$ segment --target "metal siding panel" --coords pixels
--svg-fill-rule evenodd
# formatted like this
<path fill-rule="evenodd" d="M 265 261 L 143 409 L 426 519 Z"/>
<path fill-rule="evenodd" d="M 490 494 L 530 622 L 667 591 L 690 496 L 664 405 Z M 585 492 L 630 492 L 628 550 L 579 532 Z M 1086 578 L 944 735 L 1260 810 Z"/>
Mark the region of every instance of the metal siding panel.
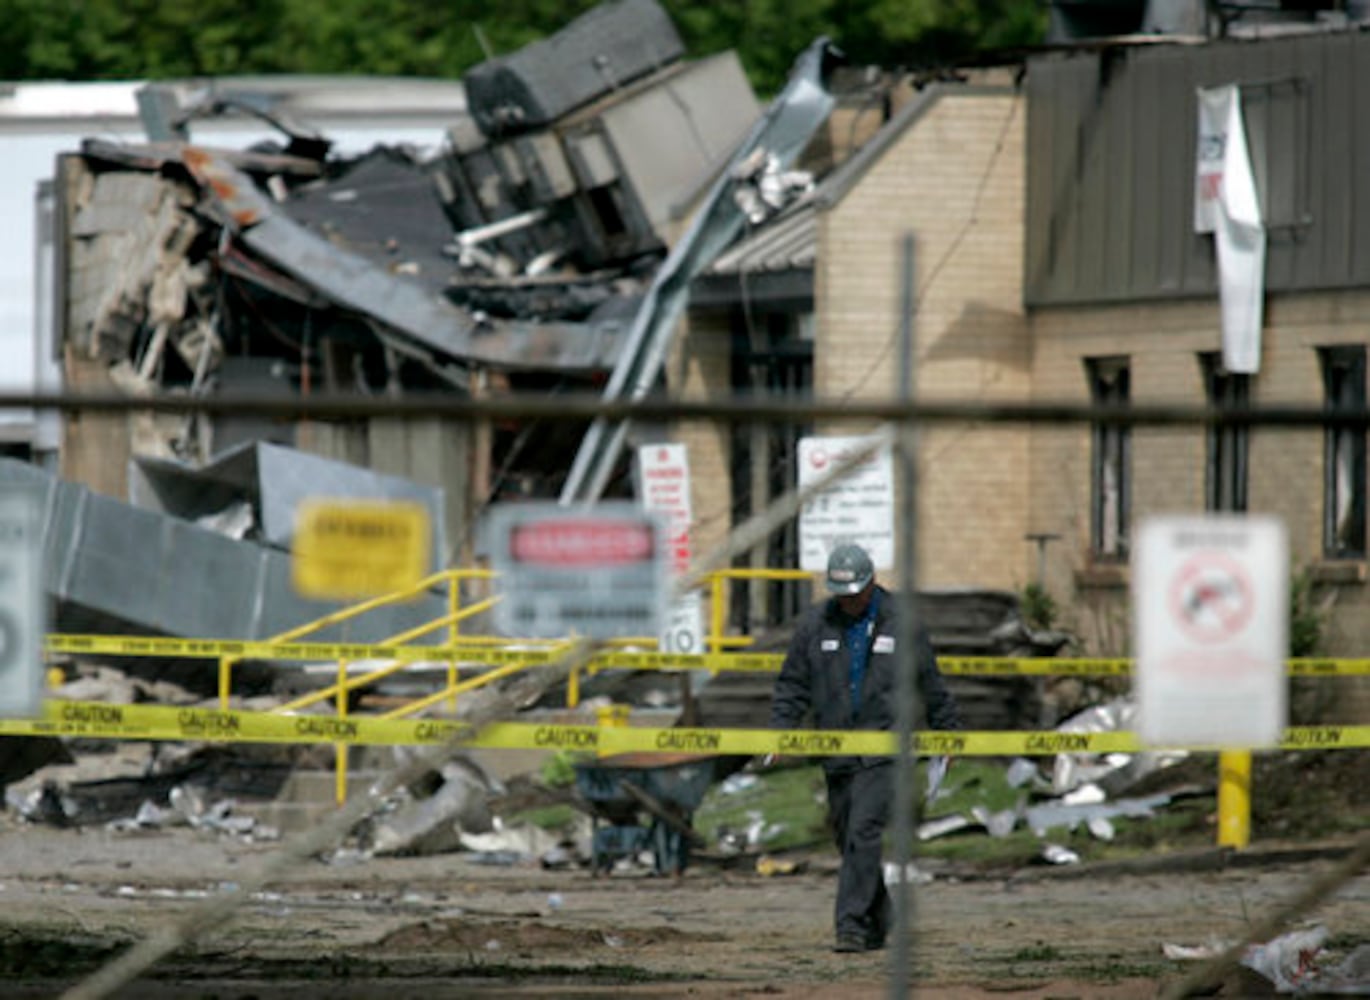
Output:
<path fill-rule="evenodd" d="M 1086 201 L 1084 194 L 1085 153 L 1082 143 L 1085 137 L 1088 106 L 1086 89 L 1097 63 L 1097 58 L 1089 57 L 1072 61 L 1055 100 L 1063 113 L 1056 146 L 1060 159 L 1053 173 L 1054 180 L 1052 229 L 1055 243 L 1055 264 L 1061 293 L 1072 299 L 1077 298 L 1089 288 L 1080 280 L 1083 230 L 1081 219 Z"/>
<path fill-rule="evenodd" d="M 1131 204 L 1124 207 L 1131 215 L 1130 289 L 1154 288 L 1159 285 L 1162 271 L 1161 226 L 1156 206 L 1161 204 L 1161 163 L 1163 158 L 1162 123 L 1165 118 L 1161 99 L 1163 63 L 1157 60 L 1135 60 L 1130 76 L 1130 104 L 1135 140 L 1132 149 L 1132 167 Z"/>
<path fill-rule="evenodd" d="M 1299 77 L 1306 69 L 1299 58 L 1301 45 L 1296 42 L 1288 45 L 1265 47 L 1259 73 L 1253 82 L 1267 84 L 1259 102 L 1259 116 L 1264 132 L 1260 155 L 1252 152 L 1253 160 L 1260 159 L 1260 165 L 1252 164 L 1263 203 L 1263 217 L 1267 223 L 1266 288 L 1273 291 L 1289 290 L 1301 286 L 1300 246 L 1295 240 L 1296 231 L 1286 224 L 1294 217 L 1295 209 L 1291 186 L 1300 155 L 1308 152 L 1297 149 L 1298 115 L 1297 104 L 1302 98 L 1293 86 L 1283 81 Z"/>
<path fill-rule="evenodd" d="M 1370 176 L 1370 127 L 1363 127 L 1363 123 L 1370 119 L 1370 36 L 1358 35 L 1355 40 L 1355 56 L 1353 57 L 1351 119 L 1346 125 L 1353 135 L 1352 157 L 1347 188 L 1349 205 L 1343 207 L 1351 222 L 1349 259 L 1352 283 L 1370 283 L 1370 198 L 1366 197 L 1364 177 Z"/>
<path fill-rule="evenodd" d="M 1354 146 L 1352 138 L 1355 132 L 1354 51 L 1352 38 L 1341 37 L 1326 45 L 1319 76 L 1310 93 L 1311 152 L 1316 151 L 1316 159 L 1311 155 L 1305 166 L 1308 175 L 1309 245 L 1316 249 L 1320 270 L 1331 284 L 1345 284 L 1351 280 L 1352 215 L 1346 210 L 1354 201 Z"/>
<path fill-rule="evenodd" d="M 1030 305 L 1047 301 L 1048 267 L 1048 245 L 1046 221 L 1049 217 L 1050 189 L 1049 179 L 1053 162 L 1053 150 L 1051 140 L 1053 108 L 1050 96 L 1055 73 L 1053 61 L 1043 60 L 1031 64 L 1026 81 L 1027 112 L 1025 162 L 1025 244 L 1023 281 L 1025 302 Z"/>
<path fill-rule="evenodd" d="M 654 87 L 606 108 L 602 116 L 603 128 L 650 223 L 659 231 L 670 225 L 673 208 L 721 161 L 729 155 L 761 114 L 739 62 L 734 55 L 727 54 L 691 65 L 659 87 Z M 680 142 L 680 136 L 689 136 L 690 142 Z"/>
<path fill-rule="evenodd" d="M 1271 290 L 1353 287 L 1370 284 L 1370 199 L 1357 190 L 1370 167 L 1370 36 L 1360 32 L 1129 51 L 1111 78 L 1104 123 L 1092 103 L 1097 92 L 1099 55 L 1077 54 L 1034 60 L 1030 85 L 1027 298 L 1034 303 L 1066 303 L 1216 294 L 1216 267 L 1212 237 L 1192 233 L 1193 160 L 1196 124 L 1195 87 L 1235 82 L 1243 85 L 1253 159 L 1271 228 L 1266 281 Z M 1268 89 L 1267 84 L 1299 77 L 1308 81 L 1304 94 L 1286 83 Z"/>
<path fill-rule="evenodd" d="M 1131 85 L 1111 88 L 1102 94 L 1107 122 L 1107 158 L 1102 167 L 1101 185 L 1105 194 L 1105 225 L 1103 231 L 1104 242 L 1099 254 L 1104 266 L 1103 292 L 1112 299 L 1127 293 L 1137 280 L 1132 264 L 1136 240 L 1132 207 L 1138 200 L 1139 190 L 1134 182 L 1137 147 L 1133 96 L 1136 84 L 1133 80 Z M 1135 77 L 1135 66 L 1125 51 L 1115 71 Z"/>
<path fill-rule="evenodd" d="M 1059 72 L 1055 60 L 1042 60 L 1040 64 L 1032 64 L 1027 77 L 1029 128 L 1025 167 L 1027 179 L 1027 217 L 1029 226 L 1025 259 L 1026 289 L 1030 303 L 1043 303 L 1051 301 L 1053 268 L 1050 232 L 1052 177 L 1056 168 L 1055 121 L 1057 114 L 1054 101 L 1055 85 Z"/>
<path fill-rule="evenodd" d="M 1099 75 L 1102 65 L 1096 60 L 1095 75 L 1076 92 L 1084 106 L 1079 140 L 1081 171 L 1079 176 L 1080 198 L 1077 215 L 1077 287 L 1103 291 L 1105 286 L 1105 248 L 1108 237 L 1110 207 L 1108 185 L 1110 160 L 1109 135 L 1110 102 L 1103 90 Z"/>
<path fill-rule="evenodd" d="M 1165 54 L 1174 56 L 1160 82 L 1162 115 L 1160 143 L 1163 149 L 1160 194 L 1152 209 L 1158 213 L 1162 230 L 1161 244 L 1164 250 L 1161 281 L 1155 291 L 1164 295 L 1187 295 L 1208 293 L 1212 288 L 1212 257 L 1211 238 L 1193 233 L 1193 202 L 1196 123 L 1196 81 L 1193 63 L 1178 52 Z"/>

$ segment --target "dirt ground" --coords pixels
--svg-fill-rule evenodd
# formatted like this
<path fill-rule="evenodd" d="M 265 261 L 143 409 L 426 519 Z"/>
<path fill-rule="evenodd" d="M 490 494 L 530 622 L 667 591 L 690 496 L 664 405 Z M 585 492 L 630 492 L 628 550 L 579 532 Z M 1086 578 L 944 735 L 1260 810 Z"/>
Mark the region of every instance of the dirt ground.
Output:
<path fill-rule="evenodd" d="M 634 873 L 595 877 L 586 870 L 476 864 L 474 855 L 334 861 L 307 859 L 267 891 L 252 896 L 234 916 L 118 994 L 129 997 L 465 997 L 875 997 L 889 995 L 891 952 L 839 955 L 829 950 L 836 863 L 823 855 L 808 856 L 798 875 L 762 877 L 750 866 L 695 865 L 679 880 Z M 1347 853 L 1344 841 L 1270 844 L 1235 855 L 1207 850 L 1072 868 L 1031 867 L 991 874 L 943 865 L 916 893 L 912 993 L 935 997 L 1149 998 L 1190 968 L 1162 957 L 1162 943 L 1195 945 L 1238 934 Z M 104 828 L 61 829 L 0 820 L 0 976 L 6 997 L 55 997 L 132 941 L 234 886 L 281 845 L 241 842 L 220 833 L 187 829 L 117 833 Z M 1370 876 L 1364 873 L 1314 914 L 1343 951 L 1370 939 Z"/>

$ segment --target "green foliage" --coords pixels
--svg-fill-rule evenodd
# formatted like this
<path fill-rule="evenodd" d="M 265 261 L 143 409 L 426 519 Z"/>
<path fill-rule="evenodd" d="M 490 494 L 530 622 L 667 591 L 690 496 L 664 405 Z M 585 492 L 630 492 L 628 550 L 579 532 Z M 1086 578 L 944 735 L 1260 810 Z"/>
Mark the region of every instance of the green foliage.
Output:
<path fill-rule="evenodd" d="M 1058 610 L 1055 600 L 1040 583 L 1034 582 L 1025 585 L 1020 594 L 1020 606 L 1023 619 L 1030 628 L 1041 630 L 1049 630 L 1054 628 L 1057 620 Z"/>
<path fill-rule="evenodd" d="M 584 758 L 585 754 L 562 750 L 549 755 L 544 761 L 540 770 L 540 776 L 544 785 L 551 788 L 560 788 L 572 786 L 575 781 L 575 763 Z"/>
<path fill-rule="evenodd" d="M 1294 657 L 1315 656 L 1320 650 L 1324 625 L 1324 613 L 1316 603 L 1311 575 L 1306 569 L 1295 574 L 1291 579 L 1290 585 L 1289 656 Z"/>
<path fill-rule="evenodd" d="M 506 818 L 510 825 L 529 825 L 542 830 L 556 832 L 572 828 L 580 813 L 571 805 L 555 805 L 519 812 Z"/>
<path fill-rule="evenodd" d="M 554 31 L 596 4 L 591 0 L 510 0 L 498 5 L 459 0 L 260 0 L 250 5 L 227 0 L 0 0 L 0 78 L 77 80 L 186 77 L 259 73 L 343 73 L 456 77 L 485 58 L 482 36 L 495 54 L 506 54 Z M 829 36 L 857 64 L 915 67 L 941 65 L 979 50 L 1039 42 L 1045 27 L 1045 7 L 1026 0 L 865 0 L 849 4 L 830 0 L 663 0 L 694 58 L 735 47 L 756 89 L 765 97 L 780 89 L 796 56 L 819 35 Z"/>

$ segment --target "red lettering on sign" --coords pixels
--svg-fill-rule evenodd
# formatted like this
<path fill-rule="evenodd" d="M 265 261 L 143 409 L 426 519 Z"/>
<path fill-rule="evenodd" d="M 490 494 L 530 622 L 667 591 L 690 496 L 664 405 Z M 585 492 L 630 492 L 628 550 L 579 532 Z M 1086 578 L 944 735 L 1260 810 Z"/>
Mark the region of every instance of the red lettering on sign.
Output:
<path fill-rule="evenodd" d="M 611 565 L 651 561 L 654 549 L 653 531 L 650 525 L 634 521 L 595 520 L 591 521 L 566 519 L 515 526 L 510 535 L 510 555 L 517 561 L 556 566 L 578 566 Z"/>

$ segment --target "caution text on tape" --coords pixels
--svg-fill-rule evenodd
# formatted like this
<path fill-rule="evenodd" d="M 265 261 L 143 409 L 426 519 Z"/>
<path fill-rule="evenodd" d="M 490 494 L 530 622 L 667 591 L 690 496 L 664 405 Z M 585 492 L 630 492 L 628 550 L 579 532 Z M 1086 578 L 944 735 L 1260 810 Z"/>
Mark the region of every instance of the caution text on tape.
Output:
<path fill-rule="evenodd" d="M 300 661 L 337 661 L 388 660 L 406 662 L 455 662 L 499 666 L 517 664 L 536 666 L 553 662 L 559 654 L 557 648 L 503 648 L 477 643 L 427 646 L 390 644 L 279 642 L 260 640 L 190 639 L 165 637 L 49 634 L 44 645 L 48 653 L 218 659 L 222 658 Z M 986 657 L 942 656 L 937 660 L 942 674 L 984 676 L 1130 676 L 1134 662 L 1128 658 Z M 777 672 L 784 655 L 772 653 L 677 653 L 610 651 L 596 655 L 587 666 L 588 673 L 606 669 L 663 670 L 708 670 L 718 672 Z M 1297 658 L 1286 661 L 1289 675 L 1323 677 L 1370 676 L 1370 658 Z"/>
<path fill-rule="evenodd" d="M 437 745 L 460 741 L 479 747 L 586 751 L 601 754 L 649 752 L 755 756 L 774 753 L 789 756 L 879 756 L 897 753 L 896 734 L 880 731 L 776 730 L 637 727 L 511 722 L 492 724 L 475 733 L 467 724 L 445 720 L 406 720 L 359 716 L 298 715 L 153 705 L 126 705 L 50 700 L 41 719 L 0 719 L 0 735 L 36 735 L 114 739 L 223 742 L 338 743 L 365 745 Z M 998 731 L 962 732 L 935 731 L 915 734 L 913 746 L 915 753 L 966 756 L 1039 756 L 1066 753 L 1131 753 L 1145 749 L 1132 732 L 1083 733 Z M 1355 748 L 1370 747 L 1370 726 L 1308 726 L 1287 728 L 1278 748 L 1287 750 Z"/>

